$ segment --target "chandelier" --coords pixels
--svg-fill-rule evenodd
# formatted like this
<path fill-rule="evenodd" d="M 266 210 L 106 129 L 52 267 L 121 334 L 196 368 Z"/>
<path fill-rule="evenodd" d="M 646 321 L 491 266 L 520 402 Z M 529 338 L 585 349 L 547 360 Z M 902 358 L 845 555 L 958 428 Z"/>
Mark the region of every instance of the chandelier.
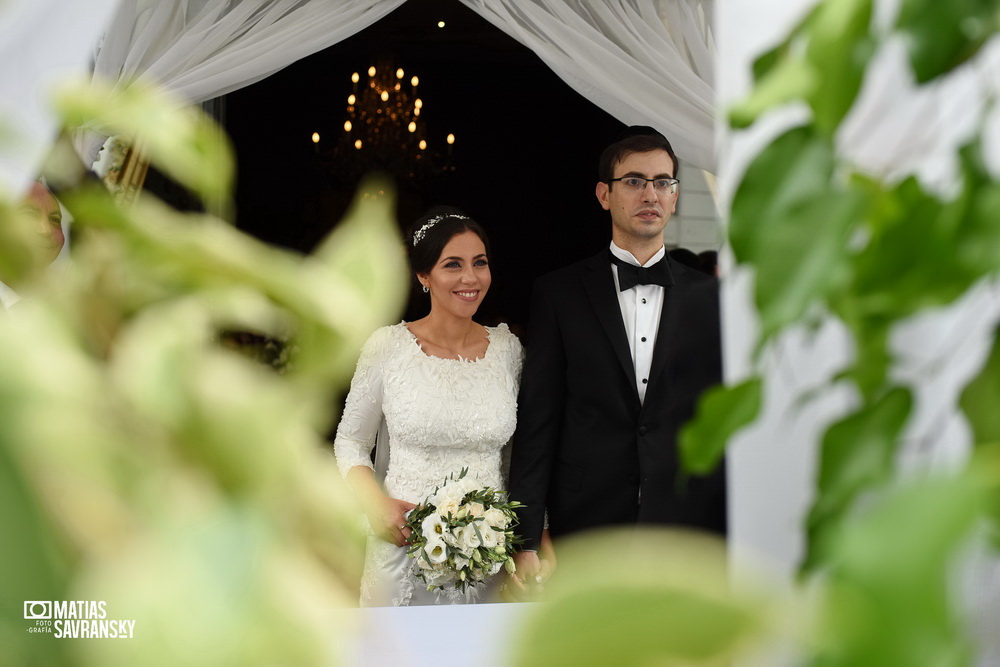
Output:
<path fill-rule="evenodd" d="M 450 162 L 451 148 L 455 140 L 454 133 L 446 137 L 447 150 L 444 159 L 430 147 L 422 114 L 423 101 L 419 96 L 419 77 L 415 75 L 408 77 L 402 66 L 394 68 L 391 63 L 386 62 L 369 67 L 365 81 L 357 71 L 351 75 L 352 91 L 347 97 L 346 114 L 342 133 L 335 148 L 336 159 L 342 168 L 351 165 L 361 171 L 386 171 L 414 181 L 430 173 L 455 170 Z"/>

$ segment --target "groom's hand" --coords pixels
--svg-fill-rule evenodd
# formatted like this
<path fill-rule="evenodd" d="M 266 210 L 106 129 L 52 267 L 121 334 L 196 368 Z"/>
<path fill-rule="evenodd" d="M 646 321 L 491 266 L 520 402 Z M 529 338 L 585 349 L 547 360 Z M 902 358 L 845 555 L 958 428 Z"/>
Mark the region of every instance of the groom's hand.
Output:
<path fill-rule="evenodd" d="M 539 590 L 542 568 L 537 552 L 533 551 L 521 551 L 514 554 L 515 572 L 509 578 L 509 587 L 512 598 L 516 601 L 527 601 L 536 597 Z"/>

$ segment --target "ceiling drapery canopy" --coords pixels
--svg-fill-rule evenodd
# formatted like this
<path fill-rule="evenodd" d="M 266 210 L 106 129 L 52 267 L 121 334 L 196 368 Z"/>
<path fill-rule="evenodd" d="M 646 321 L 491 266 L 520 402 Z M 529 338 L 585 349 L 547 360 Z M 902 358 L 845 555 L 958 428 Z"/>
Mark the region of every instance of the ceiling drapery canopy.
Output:
<path fill-rule="evenodd" d="M 682 161 L 714 173 L 714 42 L 711 33 L 711 0 L 620 0 L 597 3 L 566 0 L 461 0 L 464 4 L 536 53 L 551 69 L 579 93 L 626 124 L 651 125 L 668 136 Z M 94 53 L 94 75 L 121 84 L 139 78 L 151 79 L 189 103 L 200 103 L 257 82 L 300 59 L 348 38 L 398 8 L 405 0 L 246 0 L 223 2 L 216 0 L 139 0 L 122 3 Z M 93 164 L 106 137 L 92 134 L 77 138 L 77 148 L 86 164 Z"/>

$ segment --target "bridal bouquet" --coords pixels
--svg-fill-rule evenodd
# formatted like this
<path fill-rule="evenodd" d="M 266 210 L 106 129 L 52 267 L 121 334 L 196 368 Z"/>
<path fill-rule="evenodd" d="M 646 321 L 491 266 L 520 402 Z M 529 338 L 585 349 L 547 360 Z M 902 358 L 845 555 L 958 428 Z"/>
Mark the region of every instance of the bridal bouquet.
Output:
<path fill-rule="evenodd" d="M 456 477 L 453 473 L 421 504 L 409 513 L 406 525 L 412 530 L 408 555 L 415 560 L 414 569 L 430 590 L 450 586 L 464 589 L 484 581 L 503 567 L 509 572 L 514 572 L 513 552 L 516 541 L 513 529 L 517 522 L 514 510 L 521 503 L 507 500 L 504 495 L 491 488 L 477 487 L 474 481 L 466 478 L 467 469 L 463 469 Z"/>

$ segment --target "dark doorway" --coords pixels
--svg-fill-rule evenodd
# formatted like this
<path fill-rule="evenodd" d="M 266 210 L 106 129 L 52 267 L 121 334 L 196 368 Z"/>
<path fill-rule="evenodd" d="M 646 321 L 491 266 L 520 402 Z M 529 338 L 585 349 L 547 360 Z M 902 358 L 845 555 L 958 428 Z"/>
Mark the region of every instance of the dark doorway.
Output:
<path fill-rule="evenodd" d="M 532 281 L 539 275 L 596 252 L 610 237 L 608 218 L 593 197 L 598 153 L 621 130 L 622 124 L 571 89 L 534 54 L 456 0 L 409 0 L 389 16 L 350 38 L 226 97 L 225 126 L 235 145 L 238 160 L 237 223 L 240 228 L 268 242 L 307 252 L 340 220 L 356 186 L 353 170 L 331 159 L 330 151 L 343 129 L 352 74 L 386 60 L 419 77 L 423 119 L 433 150 L 442 153 L 445 134 L 455 134 L 449 162 L 453 168 L 415 180 L 397 178 L 399 225 L 403 229 L 433 203 L 459 206 L 487 227 L 494 249 L 494 285 L 477 319 L 486 323 L 502 320 L 516 326 L 525 324 Z M 312 143 L 312 132 L 319 132 L 320 144 Z"/>

